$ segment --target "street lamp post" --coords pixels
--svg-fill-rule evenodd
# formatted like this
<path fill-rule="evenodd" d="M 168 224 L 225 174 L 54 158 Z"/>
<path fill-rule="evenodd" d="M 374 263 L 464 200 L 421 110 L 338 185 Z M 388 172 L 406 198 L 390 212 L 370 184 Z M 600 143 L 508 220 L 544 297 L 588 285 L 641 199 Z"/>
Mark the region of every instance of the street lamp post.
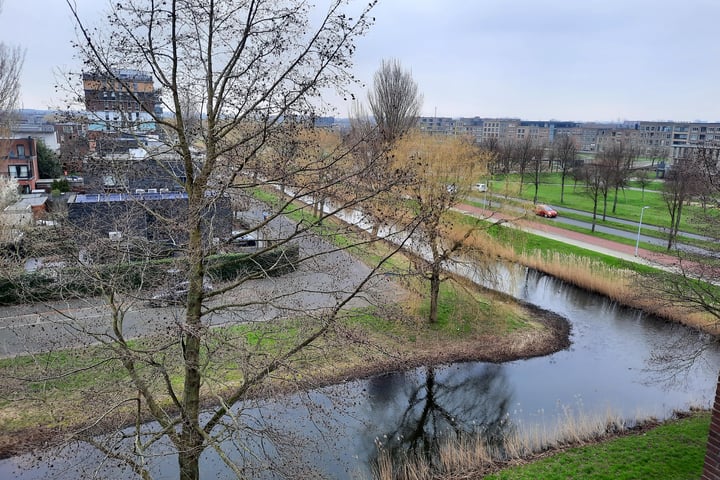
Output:
<path fill-rule="evenodd" d="M 645 209 L 650 208 L 649 206 L 643 206 L 641 210 L 640 220 L 639 222 L 638 231 L 635 249 L 635 254 L 636 258 L 638 256 L 639 244 L 641 232 L 643 216 Z"/>

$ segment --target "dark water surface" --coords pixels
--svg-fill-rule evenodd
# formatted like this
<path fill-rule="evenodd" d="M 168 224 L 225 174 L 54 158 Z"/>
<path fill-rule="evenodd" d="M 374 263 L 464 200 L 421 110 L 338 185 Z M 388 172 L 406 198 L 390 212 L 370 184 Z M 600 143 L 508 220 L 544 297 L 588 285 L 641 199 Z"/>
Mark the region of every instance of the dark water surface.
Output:
<path fill-rule="evenodd" d="M 224 444 L 231 458 L 244 468 L 249 478 L 313 478 L 321 474 L 331 478 L 367 478 L 379 444 L 393 452 L 430 449 L 437 434 L 480 431 L 492 439 L 514 429 L 532 429 L 546 433 L 570 418 L 617 416 L 628 420 L 652 416 L 666 419 L 674 410 L 710 406 L 720 363 L 720 350 L 709 346 L 686 371 L 678 371 L 671 360 L 655 361 L 653 354 L 675 353 L 687 358 L 708 341 L 704 335 L 641 314 L 538 273 L 518 267 L 499 275 L 494 287 L 565 317 L 572 323 L 572 347 L 549 356 L 500 364 L 475 362 L 423 368 L 325 388 L 271 402 L 240 406 L 235 421 L 257 428 L 254 436 L 229 435 Z M 36 462 L 29 455 L 0 461 L 0 478 L 91 478 L 92 473 L 107 479 L 133 478 L 130 471 L 115 467 L 113 462 L 102 462 L 103 456 L 88 446 Z M 170 448 L 153 450 L 148 462 L 156 478 L 177 479 L 176 460 Z M 210 449 L 203 458 L 203 478 L 236 478 Z M 283 462 L 268 464 L 262 457 L 283 458 Z M 256 461 L 246 461 L 248 451 L 257 453 Z"/>

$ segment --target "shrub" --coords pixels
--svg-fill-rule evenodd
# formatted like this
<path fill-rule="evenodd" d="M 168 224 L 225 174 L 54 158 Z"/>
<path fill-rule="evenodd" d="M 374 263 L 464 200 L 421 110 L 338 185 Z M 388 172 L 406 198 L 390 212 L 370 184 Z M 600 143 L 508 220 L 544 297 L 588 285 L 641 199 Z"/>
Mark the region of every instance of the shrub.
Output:
<path fill-rule="evenodd" d="M 91 270 L 76 268 L 66 268 L 56 271 L 54 277 L 40 272 L 27 273 L 0 279 L 0 305 L 10 305 L 45 300 L 52 300 L 97 295 L 101 293 L 100 284 L 109 284 L 120 285 L 125 291 L 158 287 L 166 278 L 170 260 L 165 259 L 148 262 L 97 265 Z M 207 273 L 213 280 L 222 281 L 234 280 L 241 275 L 251 275 L 255 273 L 259 275 L 279 276 L 294 270 L 299 257 L 299 246 L 291 246 L 257 254 L 232 254 L 209 257 L 207 267 Z"/>

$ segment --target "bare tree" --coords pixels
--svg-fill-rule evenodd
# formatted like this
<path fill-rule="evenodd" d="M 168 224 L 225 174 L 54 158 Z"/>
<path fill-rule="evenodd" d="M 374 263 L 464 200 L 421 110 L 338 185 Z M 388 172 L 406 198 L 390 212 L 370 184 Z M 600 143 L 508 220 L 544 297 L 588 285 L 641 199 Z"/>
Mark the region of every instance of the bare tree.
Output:
<path fill-rule="evenodd" d="M 684 204 L 693 196 L 704 190 L 703 184 L 710 182 L 706 166 L 705 149 L 695 151 L 687 157 L 678 159 L 669 171 L 663 186 L 663 196 L 669 213 L 669 224 L 667 250 L 671 250 L 675 243 L 680 229 Z"/>
<path fill-rule="evenodd" d="M 422 96 L 418 91 L 418 87 L 412 76 L 411 72 L 403 70 L 400 62 L 396 59 L 383 60 L 380 68 L 375 74 L 373 88 L 368 94 L 368 101 L 381 138 L 386 144 L 390 145 L 405 133 L 416 126 L 422 105 Z"/>
<path fill-rule="evenodd" d="M 654 176 L 651 171 L 645 168 L 643 168 L 635 171 L 635 181 L 640 185 L 641 191 L 641 198 L 644 202 L 644 193 L 646 189 L 654 180 Z"/>
<path fill-rule="evenodd" d="M 412 208 L 411 212 L 404 211 L 395 202 L 397 215 L 409 215 L 418 219 L 417 240 L 430 251 L 427 257 L 428 267 L 421 269 L 430 286 L 430 300 L 429 323 L 437 323 L 438 317 L 440 286 L 444 279 L 446 263 L 464 247 L 466 241 L 479 227 L 481 221 L 458 230 L 450 223 L 447 217 L 450 209 L 469 193 L 472 179 L 487 168 L 487 158 L 480 156 L 475 144 L 469 139 L 458 137 L 434 137 L 417 133 L 403 138 L 396 146 L 394 151 L 397 163 L 401 165 L 411 165 L 416 177 L 414 181 L 403 190 L 404 196 L 411 201 Z"/>
<path fill-rule="evenodd" d="M 578 178 L 584 180 L 586 191 L 592 200 L 593 204 L 593 211 L 591 231 L 594 232 L 597 222 L 597 213 L 599 198 L 606 190 L 606 174 L 604 166 L 599 163 L 594 162 L 584 164 L 582 168 L 578 172 Z"/>
<path fill-rule="evenodd" d="M 0 176 L 0 209 L 3 209 L 7 206 L 16 201 L 19 196 L 19 190 L 17 180 L 13 178 L 9 177 Z"/>
<path fill-rule="evenodd" d="M 716 332 L 720 321 L 720 267 L 718 261 L 720 250 L 720 225 L 713 210 L 697 209 L 687 221 L 694 224 L 707 240 L 704 245 L 704 252 L 697 254 L 682 250 L 676 251 L 679 258 L 675 272 L 657 271 L 643 277 L 643 288 L 652 292 L 654 299 L 676 309 L 683 309 L 686 315 L 699 315 L 698 321 L 703 322 L 709 331 Z M 671 219 L 670 225 L 671 231 L 670 246 L 674 243 L 679 225 L 683 202 L 697 190 L 713 196 L 716 202 L 720 196 L 720 166 L 717 149 L 695 147 L 688 156 L 675 161 L 668 173 L 666 188 L 663 192 Z M 695 363 L 705 348 L 718 342 L 716 335 L 707 335 L 704 342 L 698 342 L 695 335 L 691 343 L 685 338 L 679 338 L 677 343 L 657 353 L 656 358 L 672 363 L 673 371 L 668 373 L 672 377 Z M 712 446 L 717 444 L 720 434 L 717 428 L 711 426 L 703 475 L 710 479 L 718 464 L 717 452 Z M 719 373 L 712 422 L 713 426 L 718 424 L 718 399 L 720 395 L 720 377 Z"/>
<path fill-rule="evenodd" d="M 107 321 L 87 326 L 69 314 L 62 322 L 83 341 L 101 345 L 106 359 L 124 370 L 123 383 L 129 385 L 113 408 L 93 413 L 98 424 L 110 418 L 130 418 L 131 430 L 103 436 L 91 427 L 74 435 L 143 478 L 150 478 L 152 459 L 161 443 L 172 446 L 182 480 L 200 479 L 200 456 L 208 449 L 237 477 L 254 476 L 262 469 L 283 469 L 286 464 L 261 458 L 255 465 L 252 456 L 262 456 L 266 449 L 249 449 L 238 431 L 261 438 L 263 444 L 284 439 L 236 414 L 238 404 L 257 394 L 274 376 L 294 378 L 293 360 L 321 338 L 331 337 L 350 300 L 368 289 L 383 258 L 370 268 L 347 267 L 353 260 L 341 251 L 354 243 L 333 246 L 331 235 L 351 235 L 351 226 L 341 232 L 317 227 L 338 212 L 359 208 L 394 185 L 397 177 L 389 175 L 371 188 L 354 188 L 386 159 L 378 154 L 361 164 L 354 162 L 356 142 L 320 141 L 311 122 L 323 102 L 318 93 L 328 88 L 342 88 L 352 79 L 349 70 L 355 40 L 369 28 L 371 1 L 348 13 L 345 0 L 334 0 L 320 17 L 304 1 L 234 0 L 131 0 L 113 3 L 103 28 L 92 28 L 82 21 L 75 2 L 67 0 L 81 36 L 77 46 L 87 71 L 113 87 L 112 93 L 135 100 L 163 133 L 145 148 L 141 160 L 120 162 L 108 155 L 96 154 L 97 168 L 108 168 L 116 193 L 111 202 L 99 194 L 69 205 L 63 244 L 67 246 L 65 273 L 105 300 Z M 143 103 L 133 82 L 119 72 L 127 69 L 149 72 L 162 90 L 161 99 L 169 116 Z M 172 181 L 169 194 L 137 193 L 131 179 L 159 179 L 162 174 Z M 269 318 L 303 318 L 306 323 L 288 342 L 286 325 L 265 321 Z M 178 307 L 155 314 L 139 307 L 150 301 L 164 301 L 169 297 Z M 385 132 L 393 138 L 406 124 L 389 117 L 382 120 Z M 297 269 L 281 292 L 269 278 Z M 255 332 L 212 328 L 217 322 L 243 323 Z M 247 239 L 259 240 L 240 256 L 225 255 Z M 131 319 L 141 330 L 142 341 L 132 341 Z M 316 199 L 324 199 L 326 209 L 310 210 Z M 107 125 L 110 134 L 123 134 L 123 126 Z M 415 102 L 400 110 L 413 119 Z M 279 146 L 295 140 L 304 147 L 283 149 Z M 270 352 L 262 350 L 268 338 L 278 347 Z M 279 170 L 272 164 L 279 155 L 287 160 Z M 286 128 L 291 120 L 303 125 L 294 131 Z M 243 211 L 232 211 L 237 205 L 250 205 Z M 275 187 L 283 186 L 287 196 L 280 195 Z M 202 416 L 204 399 L 211 407 Z M 172 251 L 155 252 L 156 247 L 166 247 Z M 269 232 L 261 243 L 258 233 Z"/>
<path fill-rule="evenodd" d="M 656 163 L 660 164 L 665 162 L 669 155 L 669 148 L 665 146 L 661 145 L 653 145 L 647 152 L 647 156 L 651 161 L 651 166 L 655 166 Z"/>
<path fill-rule="evenodd" d="M 561 175 L 561 190 L 560 203 L 564 203 L 564 191 L 566 179 L 568 174 L 574 167 L 577 160 L 577 146 L 573 137 L 567 134 L 556 136 L 551 147 L 551 151 L 553 152 L 554 158 L 558 163 Z"/>
<path fill-rule="evenodd" d="M 501 149 L 500 143 L 497 137 L 485 137 L 480 144 L 480 148 L 487 156 L 489 173 L 493 175 L 497 173 L 499 165 L 498 166 Z"/>
<path fill-rule="evenodd" d="M 614 193 L 612 212 L 615 213 L 618 199 L 618 193 L 620 189 L 624 190 L 632 172 L 635 167 L 636 162 L 640 154 L 640 148 L 635 144 L 630 141 L 626 140 L 624 146 L 624 154 L 615 169 L 613 185 Z"/>
<path fill-rule="evenodd" d="M 545 145 L 536 142 L 531 153 L 530 167 L 532 170 L 533 177 L 532 177 L 534 189 L 533 203 L 537 203 L 538 199 L 538 194 L 543 161 L 545 153 Z"/>
<path fill-rule="evenodd" d="M 599 152 L 596 157 L 596 161 L 601 168 L 602 177 L 602 181 L 600 185 L 603 198 L 603 221 L 606 220 L 608 196 L 613 189 L 615 193 L 613 207 L 614 212 L 619 188 L 625 184 L 629 170 L 629 161 L 634 158 L 629 152 L 631 148 L 628 142 L 623 139 L 618 140 L 610 139 L 602 144 Z"/>
<path fill-rule="evenodd" d="M 25 52 L 20 46 L 12 46 L 0 41 L 0 137 L 7 137 L 7 130 L 12 119 L 12 114 L 17 105 L 20 91 L 20 76 L 24 62 Z M 2 2 L 0 2 L 0 14 L 2 11 Z"/>
<path fill-rule="evenodd" d="M 388 175 L 392 175 L 399 171 L 407 172 L 407 166 L 399 168 L 387 154 L 399 140 L 416 126 L 422 103 L 422 96 L 418 90 L 418 86 L 409 71 L 404 71 L 399 60 L 383 60 L 379 70 L 375 73 L 373 88 L 367 95 L 370 112 L 374 118 L 370 117 L 368 111 L 361 103 L 356 102 L 351 113 L 351 137 L 357 144 L 356 155 L 358 163 L 363 164 L 369 159 L 386 156 L 385 168 L 376 168 L 365 177 L 362 184 L 373 190 L 378 182 L 383 183 Z M 392 208 L 392 203 L 386 198 L 376 197 L 376 201 L 367 203 L 365 212 L 373 222 L 373 232 L 375 236 L 388 216 L 388 208 Z"/>
<path fill-rule="evenodd" d="M 523 138 L 515 140 L 513 149 L 514 157 L 517 166 L 519 178 L 519 194 L 522 195 L 523 186 L 526 174 L 528 168 L 533 168 L 532 166 L 538 154 L 538 146 L 536 141 L 530 136 L 528 135 Z M 539 165 L 537 166 L 539 177 Z"/>

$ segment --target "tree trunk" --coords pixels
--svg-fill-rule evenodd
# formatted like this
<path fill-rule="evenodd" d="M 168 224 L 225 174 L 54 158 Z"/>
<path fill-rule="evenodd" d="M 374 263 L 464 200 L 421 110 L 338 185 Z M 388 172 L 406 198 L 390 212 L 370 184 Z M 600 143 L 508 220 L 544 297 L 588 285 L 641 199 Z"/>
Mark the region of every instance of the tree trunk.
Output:
<path fill-rule="evenodd" d="M 614 199 L 613 203 L 612 212 L 614 215 L 616 212 L 616 208 L 617 204 L 618 192 L 619 188 L 617 185 L 615 188 L 614 195 Z"/>
<path fill-rule="evenodd" d="M 566 175 L 564 168 L 561 175 L 561 190 L 560 203 L 563 204 L 564 202 L 564 191 Z"/>
<path fill-rule="evenodd" d="M 191 208 L 190 221 L 194 227 L 190 232 L 188 255 L 191 268 L 188 277 L 190 283 L 187 299 L 187 309 L 183 337 L 183 351 L 185 372 L 182 402 L 182 413 L 183 419 L 182 428 L 178 442 L 178 457 L 181 480 L 199 480 L 199 459 L 204 447 L 204 438 L 199 434 L 200 392 L 202 377 L 200 366 L 202 342 L 200 334 L 202 330 L 201 315 L 204 269 L 201 224 L 198 212 Z M 197 193 L 192 192 L 190 196 L 195 205 L 201 204 Z"/>
<path fill-rule="evenodd" d="M 429 241 L 432 257 L 431 261 L 430 288 L 430 304 L 429 323 L 434 324 L 438 322 L 438 316 L 439 297 L 441 278 L 441 265 L 442 261 L 441 256 L 438 250 L 437 239 L 438 241 L 439 218 L 433 222 L 433 232 L 436 232 L 430 235 Z"/>
<path fill-rule="evenodd" d="M 201 449 L 190 447 L 186 448 L 180 447 L 178 450 L 178 455 L 180 475 L 180 480 L 200 480 L 199 459 L 203 449 Z"/>
<path fill-rule="evenodd" d="M 682 210 L 683 200 L 679 200 L 675 213 L 671 217 L 671 225 L 668 244 L 667 250 L 669 251 L 676 242 L 677 236 L 678 235 L 681 218 L 681 214 Z"/>
<path fill-rule="evenodd" d="M 607 198 L 608 196 L 606 192 L 604 192 L 603 195 L 603 213 L 602 217 L 603 221 L 606 221 L 607 200 Z"/>
<path fill-rule="evenodd" d="M 440 266 L 439 262 L 435 262 L 432 266 L 430 281 L 430 311 L 429 320 L 432 325 L 438 322 L 438 310 L 440 286 L 441 280 L 440 273 Z"/>
<path fill-rule="evenodd" d="M 597 215 L 597 211 L 598 195 L 596 192 L 593 198 L 593 212 L 592 221 L 591 232 L 595 232 L 596 223 Z"/>
<path fill-rule="evenodd" d="M 673 245 L 674 241 L 674 229 L 678 206 L 677 205 L 677 198 L 675 198 L 668 204 L 668 208 L 670 220 L 668 235 L 667 251 L 670 251 Z"/>

